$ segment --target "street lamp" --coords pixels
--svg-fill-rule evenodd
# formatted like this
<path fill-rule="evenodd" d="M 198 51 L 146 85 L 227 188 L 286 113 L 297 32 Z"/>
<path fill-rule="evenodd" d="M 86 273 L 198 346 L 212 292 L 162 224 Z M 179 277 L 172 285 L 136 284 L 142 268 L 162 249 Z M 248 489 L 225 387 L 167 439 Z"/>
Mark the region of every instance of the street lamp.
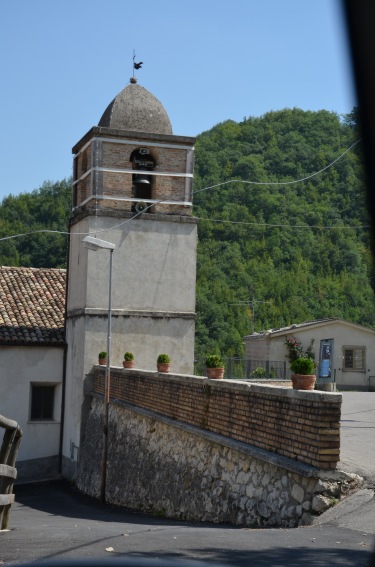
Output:
<path fill-rule="evenodd" d="M 109 413 L 110 387 L 110 361 L 111 339 L 111 320 L 112 298 L 112 275 L 113 253 L 115 248 L 115 244 L 90 236 L 86 236 L 82 241 L 85 247 L 91 250 L 96 251 L 100 249 L 104 249 L 109 250 L 110 254 L 109 285 L 108 314 L 107 348 L 107 359 L 105 375 L 104 415 L 103 438 L 103 449 L 101 467 L 101 484 L 100 499 L 102 503 L 105 503 L 106 481 L 106 476 L 108 449 L 108 435 Z"/>

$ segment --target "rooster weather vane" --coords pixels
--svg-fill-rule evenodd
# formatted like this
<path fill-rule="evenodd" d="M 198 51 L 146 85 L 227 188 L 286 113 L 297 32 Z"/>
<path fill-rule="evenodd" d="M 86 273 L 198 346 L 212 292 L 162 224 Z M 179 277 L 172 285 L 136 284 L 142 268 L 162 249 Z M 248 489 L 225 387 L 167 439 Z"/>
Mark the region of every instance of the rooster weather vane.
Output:
<path fill-rule="evenodd" d="M 142 61 L 138 62 L 135 61 L 136 53 L 135 55 L 135 50 L 133 50 L 133 75 L 131 81 L 132 83 L 136 83 L 137 81 L 137 79 L 135 77 L 135 70 L 138 70 L 142 68 L 143 63 Z"/>

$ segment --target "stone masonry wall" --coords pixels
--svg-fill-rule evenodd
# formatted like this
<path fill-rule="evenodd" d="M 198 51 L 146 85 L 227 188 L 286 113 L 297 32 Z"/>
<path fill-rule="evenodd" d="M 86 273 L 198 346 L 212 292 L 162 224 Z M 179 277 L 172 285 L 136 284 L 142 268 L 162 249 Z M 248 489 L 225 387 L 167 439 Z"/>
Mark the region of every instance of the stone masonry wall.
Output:
<path fill-rule="evenodd" d="M 293 527 L 312 523 L 313 517 L 334 504 L 340 497 L 357 484 L 359 478 L 336 471 L 325 472 L 224 437 L 156 414 L 119 401 L 110 404 L 108 439 L 108 456 L 106 496 L 108 502 L 160 516 L 191 521 L 223 522 L 254 527 Z M 100 468 L 103 433 L 103 398 L 94 395 L 90 400 L 90 406 L 82 435 L 77 483 L 81 490 L 95 497 L 100 494 Z"/>
<path fill-rule="evenodd" d="M 303 392 L 291 389 L 260 385 L 231 380 L 211 380 L 194 376 L 169 375 L 143 371 L 111 368 L 111 397 L 157 413 L 183 423 L 192 425 L 300 462 L 321 469 L 335 469 L 340 455 L 340 429 L 341 395 L 314 391 Z M 94 392 L 102 394 L 104 390 L 104 367 L 96 366 L 94 376 Z"/>

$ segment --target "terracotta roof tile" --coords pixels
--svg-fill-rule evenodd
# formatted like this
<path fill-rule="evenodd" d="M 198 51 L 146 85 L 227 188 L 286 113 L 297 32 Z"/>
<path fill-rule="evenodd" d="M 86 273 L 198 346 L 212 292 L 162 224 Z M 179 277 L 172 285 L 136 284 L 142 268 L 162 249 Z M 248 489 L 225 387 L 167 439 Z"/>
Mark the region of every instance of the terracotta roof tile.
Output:
<path fill-rule="evenodd" d="M 65 345 L 64 325 L 66 286 L 66 270 L 62 269 L 11 267 L 0 266 L 0 345 L 24 344 Z"/>

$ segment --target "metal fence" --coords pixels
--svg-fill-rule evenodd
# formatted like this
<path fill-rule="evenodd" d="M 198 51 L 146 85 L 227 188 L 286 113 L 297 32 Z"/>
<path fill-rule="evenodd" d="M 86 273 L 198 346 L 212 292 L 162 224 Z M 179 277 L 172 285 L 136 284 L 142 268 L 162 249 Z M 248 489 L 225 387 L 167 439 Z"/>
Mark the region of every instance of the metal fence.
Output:
<path fill-rule="evenodd" d="M 248 380 L 255 379 L 270 379 L 289 380 L 291 373 L 286 361 L 272 361 L 256 360 L 233 357 L 223 358 L 225 369 L 225 379 L 244 379 Z M 198 376 L 206 376 L 205 359 L 199 359 L 195 361 L 194 370 L 194 374 Z"/>

